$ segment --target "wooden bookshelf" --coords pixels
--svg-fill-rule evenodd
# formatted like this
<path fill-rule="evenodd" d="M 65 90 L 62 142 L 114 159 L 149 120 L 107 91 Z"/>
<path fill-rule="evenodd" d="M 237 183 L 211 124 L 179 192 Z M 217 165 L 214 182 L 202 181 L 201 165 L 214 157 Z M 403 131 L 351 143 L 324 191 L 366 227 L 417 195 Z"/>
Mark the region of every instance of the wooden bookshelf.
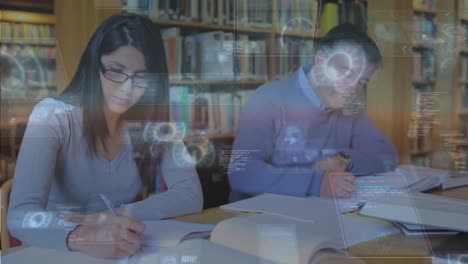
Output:
<path fill-rule="evenodd" d="M 195 87 L 199 85 L 211 87 L 205 91 L 217 91 L 225 85 L 229 85 L 229 89 L 235 88 L 247 90 L 258 87 L 266 82 L 284 77 L 275 72 L 276 63 L 275 58 L 285 57 L 284 54 L 275 54 L 276 42 L 279 37 L 284 36 L 293 40 L 314 42 L 322 36 L 315 36 L 312 32 L 287 30 L 282 34 L 278 25 L 280 13 L 278 11 L 277 0 L 271 0 L 271 4 L 266 7 L 271 14 L 271 26 L 266 28 L 254 25 L 238 24 L 223 24 L 196 22 L 196 21 L 160 19 L 153 15 L 151 19 L 163 29 L 178 27 L 182 36 L 214 31 L 233 32 L 236 37 L 240 34 L 247 35 L 255 41 L 260 40 L 265 40 L 266 46 L 266 51 L 264 55 L 267 61 L 267 77 L 264 81 L 252 78 L 241 80 L 226 80 L 222 81 L 206 80 L 174 79 L 170 80 L 170 86 L 184 86 Z M 63 51 L 67 52 L 67 56 L 63 56 L 63 72 L 59 72 L 59 92 L 64 88 L 75 71 L 82 51 L 95 28 L 108 16 L 119 13 L 124 9 L 121 5 L 121 1 L 112 1 L 112 8 L 105 9 L 95 8 L 94 0 L 83 0 L 81 1 L 74 1 L 65 4 L 64 1 L 55 1 L 55 13 L 57 17 L 57 41 Z M 310 3 L 318 3 L 316 13 L 320 11 L 319 4 L 326 0 L 314 0 Z M 355 1 L 346 0 L 350 5 Z M 70 35 L 73 26 L 74 36 Z M 292 54 L 287 55 L 291 57 L 296 57 Z M 224 93 L 226 89 L 220 89 Z M 314 6 L 308 2 L 307 5 Z M 315 28 L 314 32 L 319 32 Z"/>
<path fill-rule="evenodd" d="M 219 81 L 209 80 L 170 80 L 170 85 L 211 85 L 215 86 L 222 85 L 246 85 L 250 86 L 255 85 L 260 85 L 265 83 L 267 81 L 263 80 L 223 80 Z"/>
<path fill-rule="evenodd" d="M 54 15 L 38 13 L 22 11 L 0 10 L 0 21 L 12 22 L 17 23 L 45 24 L 54 25 L 55 25 L 55 17 Z"/>
<path fill-rule="evenodd" d="M 227 25 L 209 24 L 197 22 L 193 22 L 174 20 L 170 20 L 152 19 L 155 23 L 163 27 L 172 27 L 191 28 L 201 30 L 199 29 L 208 30 L 233 31 L 241 33 L 255 33 L 272 34 L 272 28 L 263 28 L 247 27 L 231 25 Z"/>
<path fill-rule="evenodd" d="M 449 54 L 448 44 L 456 38 L 447 36 L 441 29 L 446 25 L 454 25 L 456 18 L 454 14 L 456 10 L 455 0 L 436 1 L 436 7 L 423 9 L 412 5 L 418 1 L 398 0 L 390 1 L 368 0 L 368 18 L 369 31 L 375 33 L 374 37 L 381 48 L 384 58 L 383 66 L 369 84 L 367 102 L 367 111 L 371 119 L 393 143 L 397 150 L 400 163 L 410 163 L 415 160 L 427 158 L 428 162 L 424 165 L 438 166 L 432 163 L 436 152 L 443 152 L 443 146 L 438 131 L 449 131 L 451 127 L 450 121 L 452 117 L 451 111 L 452 105 L 451 89 L 455 86 L 453 82 L 453 60 L 455 56 L 453 52 Z M 415 59 L 414 52 L 433 52 L 435 61 L 434 78 L 416 78 Z M 410 128 L 414 129 L 414 119 L 420 117 L 431 121 L 429 133 L 430 137 L 422 143 L 428 142 L 427 146 L 418 141 L 419 133 L 414 134 L 414 139 L 409 138 Z M 438 100 L 435 107 L 439 112 L 428 114 L 420 110 L 416 111 L 418 105 L 416 98 L 427 91 L 435 93 Z M 427 31 L 422 27 L 417 27 L 414 16 L 422 16 L 421 21 L 433 19 L 437 30 L 427 32 L 436 33 L 435 37 L 429 38 L 432 34 L 421 35 L 417 31 Z M 377 24 L 385 24 L 388 32 L 378 31 Z M 422 136 L 427 133 L 422 126 L 423 131 Z M 442 69 L 443 61 L 447 67 Z M 408 38 L 399 38 L 404 35 Z M 450 63 L 446 62 L 451 59 Z"/>
<path fill-rule="evenodd" d="M 35 102 L 45 96 L 55 95 L 56 89 L 56 60 L 55 56 L 56 48 L 55 36 L 46 34 L 52 33 L 56 20 L 54 14 L 32 12 L 28 11 L 6 10 L 0 10 L 0 20 L 3 32 L 1 39 L 2 55 L 9 59 L 16 67 L 20 67 L 24 70 L 26 79 L 22 80 L 21 76 L 12 75 L 11 77 L 15 78 L 24 83 L 22 87 L 14 87 L 2 90 L 2 100 L 1 115 L 0 119 L 4 120 L 8 120 L 12 118 L 24 118 L 29 115 Z M 16 33 L 13 32 L 17 26 L 28 29 L 34 38 Z M 7 28 L 10 28 L 12 35 L 6 35 Z"/>
<path fill-rule="evenodd" d="M 2 38 L 1 40 L 2 44 L 17 44 L 33 46 L 50 46 L 55 47 L 56 45 L 55 39 L 42 39 L 38 40 L 26 39 L 4 39 Z"/>
<path fill-rule="evenodd" d="M 275 35 L 293 37 L 307 38 L 314 39 L 319 39 L 323 37 L 324 36 L 318 35 L 320 36 L 315 36 L 313 32 L 301 32 L 287 31 L 283 32 L 279 31 L 275 31 Z"/>
<path fill-rule="evenodd" d="M 421 8 L 413 8 L 413 10 L 415 13 L 419 13 L 433 15 L 434 17 L 437 13 L 436 11 L 432 10 L 425 9 Z"/>
<path fill-rule="evenodd" d="M 464 34 L 465 26 L 468 25 L 468 17 L 465 17 L 461 10 L 467 7 L 463 7 L 463 0 L 456 0 L 457 10 L 458 10 L 456 23 L 457 27 L 457 32 L 456 32 L 458 41 L 455 43 L 458 51 L 456 59 L 456 69 L 454 73 L 455 84 L 453 91 L 453 99 L 452 101 L 454 112 L 453 116 L 451 120 L 453 125 L 453 130 L 460 132 L 465 140 L 468 138 L 466 131 L 466 125 L 468 125 L 468 109 L 464 108 L 462 102 L 468 95 L 464 93 L 462 89 L 466 89 L 468 82 L 467 78 L 468 74 L 468 69 L 462 69 L 461 64 L 464 60 L 468 60 L 468 42 L 465 41 Z M 461 148 L 463 148 L 467 145 L 462 143 L 458 143 L 452 148 L 455 150 Z M 458 169 L 454 162 L 452 162 L 452 169 Z M 466 75 L 463 79 L 462 75 Z"/>
<path fill-rule="evenodd" d="M 421 117 L 411 118 L 409 125 L 409 132 L 412 138 L 408 139 L 409 143 L 409 156 L 407 161 L 410 163 L 416 163 L 416 165 L 431 165 L 430 162 L 433 149 L 433 137 L 434 130 L 431 124 L 427 131 L 423 127 L 432 122 L 434 115 L 427 115 L 420 105 L 416 105 L 423 95 L 419 89 L 424 89 L 424 92 L 429 93 L 436 91 L 436 82 L 437 74 L 435 71 L 437 61 L 434 54 L 436 45 L 433 43 L 437 39 L 437 35 L 431 35 L 428 41 L 417 40 L 413 42 L 413 56 L 417 53 L 419 57 L 414 57 L 414 60 L 421 60 L 418 64 L 413 66 L 412 72 L 419 71 L 420 79 L 424 79 L 428 77 L 421 75 L 425 72 L 424 68 L 425 62 L 433 60 L 433 76 L 429 77 L 433 80 L 413 80 L 412 85 L 411 106 L 410 111 L 411 115 L 422 115 Z M 424 9 L 413 6 L 413 16 L 418 18 L 412 22 L 426 24 L 428 23 L 435 24 L 436 18 L 438 14 L 435 10 Z M 427 31 L 417 31 L 413 33 L 415 36 L 427 34 Z M 422 30 L 427 30 L 424 26 Z M 420 26 L 417 30 L 421 30 Z M 417 95 L 415 98 L 415 92 Z"/>

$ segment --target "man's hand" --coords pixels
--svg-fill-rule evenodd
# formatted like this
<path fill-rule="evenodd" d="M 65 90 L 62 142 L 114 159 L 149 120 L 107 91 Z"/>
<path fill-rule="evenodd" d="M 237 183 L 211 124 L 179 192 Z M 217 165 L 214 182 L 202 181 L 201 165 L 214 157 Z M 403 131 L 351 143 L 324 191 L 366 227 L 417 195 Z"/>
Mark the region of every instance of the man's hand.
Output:
<path fill-rule="evenodd" d="M 346 170 L 347 165 L 345 161 L 336 156 L 332 156 L 327 159 L 328 160 L 323 160 L 316 163 L 315 168 L 319 170 L 322 170 L 334 172 L 345 172 Z"/>
<path fill-rule="evenodd" d="M 355 177 L 352 173 L 346 172 L 337 172 L 327 171 L 322 178 L 320 189 L 320 197 L 348 198 L 351 197 L 354 191 L 354 185 Z"/>
<path fill-rule="evenodd" d="M 71 232 L 67 239 L 67 246 L 72 250 L 79 251 L 92 256 L 100 258 L 120 258 L 132 255 L 138 252 L 140 248 L 142 239 L 142 234 L 145 228 L 144 224 L 140 222 L 124 216 L 112 216 L 105 224 L 91 225 L 81 225 Z"/>

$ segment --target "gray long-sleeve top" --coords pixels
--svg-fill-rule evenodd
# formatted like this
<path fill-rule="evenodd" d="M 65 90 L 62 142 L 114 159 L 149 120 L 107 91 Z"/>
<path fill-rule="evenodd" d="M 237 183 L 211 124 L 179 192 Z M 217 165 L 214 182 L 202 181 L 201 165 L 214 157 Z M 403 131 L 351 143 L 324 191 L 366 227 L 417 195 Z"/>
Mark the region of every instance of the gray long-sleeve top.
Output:
<path fill-rule="evenodd" d="M 364 111 L 354 115 L 345 116 L 339 111 L 327 111 L 307 80 L 306 73 L 310 70 L 310 66 L 304 66 L 288 79 L 280 81 L 273 81 L 258 88 L 243 108 L 240 118 L 239 125 L 233 147 L 231 162 L 229 168 L 229 180 L 231 188 L 235 192 L 253 195 L 267 192 L 298 196 L 319 195 L 321 182 L 324 171 L 315 169 L 315 163 L 341 151 L 347 153 L 353 159 L 348 170 L 357 174 L 373 173 L 387 171 L 394 169 L 397 163 L 397 156 L 395 148 L 371 122 Z"/>
<path fill-rule="evenodd" d="M 99 155 L 92 159 L 88 154 L 88 146 L 82 134 L 82 108 L 72 106 L 57 100 L 47 98 L 39 103 L 32 112 L 23 140 L 16 165 L 8 212 L 7 222 L 11 234 L 26 244 L 43 247 L 67 250 L 66 237 L 75 226 L 61 220 L 59 213 L 91 213 L 107 210 L 105 203 L 100 200 L 98 194 L 103 193 L 111 197 L 114 203 L 126 207 L 131 217 L 140 221 L 167 218 L 201 211 L 203 206 L 203 197 L 199 179 L 193 165 L 179 158 L 186 157 L 186 150 L 183 142 L 168 143 L 159 166 L 167 186 L 167 191 L 153 195 L 142 201 L 134 202 L 143 185 L 133 158 L 132 149 L 127 131 L 125 144 L 120 153 L 110 161 Z"/>

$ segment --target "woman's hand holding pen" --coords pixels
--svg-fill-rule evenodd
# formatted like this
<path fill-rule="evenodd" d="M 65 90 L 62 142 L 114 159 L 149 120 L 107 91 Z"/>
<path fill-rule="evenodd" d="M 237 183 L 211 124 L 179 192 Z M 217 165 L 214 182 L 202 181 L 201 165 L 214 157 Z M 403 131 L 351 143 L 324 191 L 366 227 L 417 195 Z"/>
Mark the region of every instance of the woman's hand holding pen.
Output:
<path fill-rule="evenodd" d="M 144 224 L 138 221 L 132 219 L 126 216 L 112 216 L 103 223 L 92 224 L 88 223 L 79 226 L 68 235 L 67 244 L 70 249 L 75 251 L 79 251 L 92 256 L 100 258 L 120 258 L 132 255 L 138 252 L 140 249 L 142 238 L 142 234 L 145 228 Z"/>
<path fill-rule="evenodd" d="M 62 218 L 67 221 L 80 224 L 81 225 L 89 225 L 104 224 L 110 221 L 112 222 L 113 221 L 115 216 L 111 210 L 108 210 L 108 211 L 91 214 L 84 215 L 76 214 L 65 214 L 61 215 Z M 117 213 L 117 215 L 122 216 L 128 216 L 128 212 L 127 212 L 126 208 L 122 207 L 115 209 Z"/>

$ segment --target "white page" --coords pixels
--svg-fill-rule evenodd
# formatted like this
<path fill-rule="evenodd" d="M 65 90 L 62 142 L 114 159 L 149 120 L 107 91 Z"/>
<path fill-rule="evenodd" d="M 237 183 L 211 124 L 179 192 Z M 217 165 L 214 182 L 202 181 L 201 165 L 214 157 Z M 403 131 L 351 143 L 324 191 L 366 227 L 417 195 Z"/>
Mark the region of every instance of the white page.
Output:
<path fill-rule="evenodd" d="M 387 197 L 397 194 L 412 192 L 424 191 L 438 186 L 448 178 L 450 172 L 446 170 L 441 170 L 409 165 L 401 165 L 393 172 L 378 173 L 374 175 L 364 176 L 357 177 L 355 183 L 355 192 L 351 198 L 345 199 L 337 199 L 338 206 L 341 213 L 345 213 L 357 210 L 367 202 L 378 198 Z"/>
<path fill-rule="evenodd" d="M 361 211 L 360 213 L 364 215 L 405 223 L 426 225 L 448 229 L 468 232 L 468 201 L 463 200 L 420 193 L 412 193 L 410 194 L 401 194 L 397 196 L 391 197 L 391 199 L 383 198 L 368 202 Z"/>
<path fill-rule="evenodd" d="M 195 233 L 201 233 L 202 237 L 207 237 L 207 232 L 209 232 L 213 229 L 214 225 L 202 224 L 198 224 L 179 221 L 173 220 L 160 220 L 156 221 L 144 221 L 145 227 L 143 245 L 155 247 L 171 247 L 176 245 L 182 241 L 185 236 Z"/>
<path fill-rule="evenodd" d="M 273 264 L 273 262 L 254 256 L 208 241 L 208 240 L 195 239 L 193 240 L 186 241 L 172 248 L 165 248 L 156 253 L 145 256 L 140 259 L 139 262 L 134 262 L 140 264 L 165 264 L 170 263 L 217 264 Z"/>
<path fill-rule="evenodd" d="M 82 253 L 76 252 L 70 252 L 34 247 L 28 247 L 26 248 L 17 250 L 4 256 L 0 257 L 2 264 L 19 264 L 36 263 L 59 264 L 103 264 L 115 264 L 119 263 L 119 260 L 104 259 L 100 259 L 89 256 Z"/>
<path fill-rule="evenodd" d="M 142 245 L 142 252 L 129 258 L 126 262 L 121 261 L 122 264 L 127 264 L 141 263 L 143 259 L 147 258 L 162 250 L 166 250 L 176 246 L 189 236 L 196 238 L 199 234 L 198 238 L 204 237 L 208 237 L 215 225 L 199 224 L 191 223 L 173 220 L 159 220 L 155 221 L 144 221 L 145 227 Z"/>
<path fill-rule="evenodd" d="M 222 209 L 237 211 L 266 213 L 285 217 L 289 217 L 297 220 L 314 222 L 324 215 L 336 215 L 336 208 L 335 203 L 331 200 L 319 199 L 315 197 L 298 197 L 266 193 L 255 197 L 221 206 Z M 316 214 L 320 211 L 320 215 Z"/>
<path fill-rule="evenodd" d="M 257 212 L 280 216 L 310 223 L 319 230 L 323 230 L 331 236 L 340 238 L 341 244 L 347 247 L 369 240 L 391 234 L 397 233 L 400 231 L 390 224 L 386 225 L 351 216 L 341 215 L 334 201 L 330 199 L 326 199 L 315 197 L 309 197 L 305 198 L 288 196 L 273 194 L 263 194 L 252 198 L 221 206 L 221 208 L 231 210 L 249 212 Z"/>
<path fill-rule="evenodd" d="M 445 180 L 442 184 L 442 188 L 445 189 L 447 189 L 459 187 L 468 185 L 468 176 L 461 176 L 457 177 L 450 177 Z"/>

